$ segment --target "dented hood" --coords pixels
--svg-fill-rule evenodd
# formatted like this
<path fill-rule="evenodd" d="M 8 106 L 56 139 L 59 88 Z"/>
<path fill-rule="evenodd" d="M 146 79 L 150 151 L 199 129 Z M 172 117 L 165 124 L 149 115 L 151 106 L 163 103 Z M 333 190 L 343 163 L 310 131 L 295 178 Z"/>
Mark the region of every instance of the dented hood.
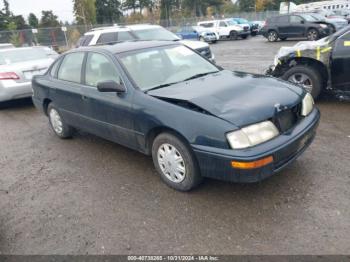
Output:
<path fill-rule="evenodd" d="M 302 95 L 304 91 L 300 88 L 286 82 L 269 77 L 225 70 L 200 78 L 176 84 L 159 89 L 153 90 L 148 92 L 149 95 L 163 99 L 175 101 L 185 101 L 194 105 L 208 112 L 213 115 L 230 122 L 239 127 L 266 120 L 274 116 L 277 105 L 291 107 L 300 102 Z"/>
<path fill-rule="evenodd" d="M 306 54 L 302 51 L 316 51 L 318 47 L 319 48 L 325 48 L 329 47 L 329 43 L 327 38 L 324 38 L 317 41 L 303 41 L 299 42 L 293 46 L 289 47 L 281 47 L 277 54 L 277 58 L 281 58 L 286 56 L 292 53 L 299 52 L 302 54 Z"/>

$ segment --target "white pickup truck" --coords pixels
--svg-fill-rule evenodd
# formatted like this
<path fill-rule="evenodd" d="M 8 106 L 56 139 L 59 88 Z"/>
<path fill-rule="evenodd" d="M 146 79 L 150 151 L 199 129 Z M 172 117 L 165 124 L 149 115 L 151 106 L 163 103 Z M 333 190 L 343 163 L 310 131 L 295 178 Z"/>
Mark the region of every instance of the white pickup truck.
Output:
<path fill-rule="evenodd" d="M 239 37 L 243 38 L 241 39 L 245 39 L 250 35 L 249 26 L 248 28 L 244 28 L 239 25 L 234 21 L 230 19 L 227 19 L 223 20 L 215 20 L 198 22 L 197 25 L 200 26 L 207 28 L 211 30 L 218 35 L 219 39 L 228 39 L 235 40 Z"/>

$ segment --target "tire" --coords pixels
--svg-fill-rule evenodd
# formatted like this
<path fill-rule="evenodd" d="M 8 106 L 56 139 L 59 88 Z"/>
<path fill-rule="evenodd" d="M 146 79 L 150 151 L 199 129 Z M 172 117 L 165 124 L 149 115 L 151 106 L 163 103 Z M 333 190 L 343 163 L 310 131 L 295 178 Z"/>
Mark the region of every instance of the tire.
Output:
<path fill-rule="evenodd" d="M 318 71 L 314 68 L 310 66 L 302 65 L 296 65 L 285 72 L 281 79 L 283 79 L 302 86 L 307 91 L 312 95 L 315 100 L 317 99 L 320 94 L 322 90 L 323 84 L 323 80 L 319 71 Z M 302 75 L 304 75 L 308 77 L 311 81 L 311 89 L 306 88 L 305 85 L 301 85 L 301 83 L 296 81 L 293 81 L 293 79 L 300 80 Z"/>
<path fill-rule="evenodd" d="M 152 155 L 154 166 L 164 182 L 170 187 L 179 191 L 189 191 L 199 185 L 202 179 L 196 159 L 190 148 L 183 141 L 173 134 L 167 133 L 162 133 L 155 138 L 152 147 Z M 181 162 L 176 161 L 175 158 L 179 159 L 181 157 Z M 177 165 L 179 169 L 174 170 Z M 161 159 L 165 159 L 162 163 Z"/>
<path fill-rule="evenodd" d="M 72 137 L 74 130 L 71 126 L 67 125 L 59 111 L 56 106 L 52 103 L 50 103 L 47 110 L 47 114 L 49 118 L 49 122 L 51 127 L 54 132 L 59 138 L 64 139 Z"/>
<path fill-rule="evenodd" d="M 278 39 L 278 35 L 276 31 L 272 30 L 268 32 L 267 38 L 269 42 L 276 42 Z"/>
<path fill-rule="evenodd" d="M 281 41 L 286 41 L 287 39 L 287 37 L 280 37 Z"/>
<path fill-rule="evenodd" d="M 231 31 L 229 37 L 230 40 L 237 40 L 238 36 L 237 32 L 235 31 Z"/>
<path fill-rule="evenodd" d="M 308 30 L 307 35 L 307 39 L 310 41 L 314 41 L 319 39 L 319 33 L 316 29 L 312 28 Z"/>
<path fill-rule="evenodd" d="M 243 39 L 247 39 L 248 37 L 248 35 L 244 35 L 240 37 Z"/>
<path fill-rule="evenodd" d="M 213 41 L 210 43 L 214 44 L 217 43 L 217 40 Z"/>

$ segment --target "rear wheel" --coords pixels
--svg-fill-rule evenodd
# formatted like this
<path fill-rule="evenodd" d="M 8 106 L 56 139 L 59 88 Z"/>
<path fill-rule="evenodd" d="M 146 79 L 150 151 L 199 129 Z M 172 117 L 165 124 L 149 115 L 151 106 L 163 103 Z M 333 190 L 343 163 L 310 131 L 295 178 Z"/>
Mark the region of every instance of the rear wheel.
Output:
<path fill-rule="evenodd" d="M 314 41 L 319 39 L 319 32 L 315 29 L 309 29 L 307 33 L 307 39 L 310 41 Z"/>
<path fill-rule="evenodd" d="M 268 34 L 267 38 L 269 42 L 276 42 L 278 39 L 278 35 L 276 31 L 272 30 L 268 32 Z"/>
<path fill-rule="evenodd" d="M 197 162 L 193 154 L 187 145 L 175 135 L 168 133 L 162 133 L 155 138 L 152 148 L 152 156 L 155 167 L 164 182 L 169 186 L 180 191 L 189 191 L 198 185 L 202 179 Z"/>
<path fill-rule="evenodd" d="M 70 138 L 72 135 L 74 130 L 71 126 L 67 125 L 59 111 L 56 106 L 53 103 L 49 103 L 47 111 L 48 115 L 50 124 L 53 130 L 57 136 L 63 139 Z"/>
<path fill-rule="evenodd" d="M 287 71 L 286 71 L 282 77 L 283 79 L 299 85 L 312 95 L 315 100 L 320 94 L 322 90 L 322 82 L 323 84 L 322 78 L 319 72 L 314 68 L 309 66 L 303 65 L 298 65 L 291 68 Z"/>

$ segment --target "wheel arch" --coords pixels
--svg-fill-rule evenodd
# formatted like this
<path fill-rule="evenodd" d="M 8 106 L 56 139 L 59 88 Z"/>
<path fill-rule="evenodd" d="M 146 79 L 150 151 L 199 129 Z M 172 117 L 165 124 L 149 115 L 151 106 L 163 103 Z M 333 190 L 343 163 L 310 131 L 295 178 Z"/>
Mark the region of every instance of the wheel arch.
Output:
<path fill-rule="evenodd" d="M 43 109 L 45 114 L 48 115 L 48 114 L 47 110 L 49 105 L 52 101 L 51 99 L 47 98 L 46 97 L 43 101 Z"/>
<path fill-rule="evenodd" d="M 158 126 L 153 128 L 146 134 L 145 139 L 145 152 L 148 156 L 149 155 L 152 153 L 152 146 L 154 141 L 157 136 L 163 133 L 169 133 L 177 137 L 178 138 L 188 146 L 190 150 L 192 150 L 189 142 L 183 134 L 172 128 L 165 126 Z"/>
<path fill-rule="evenodd" d="M 323 79 L 323 85 L 325 86 L 330 78 L 329 73 L 329 72 L 326 65 L 317 59 L 305 57 L 302 57 L 298 58 L 294 58 L 290 59 L 282 64 L 279 68 L 278 77 L 282 76 L 283 74 L 291 68 L 298 65 L 303 65 L 312 67 L 318 70 Z"/>

